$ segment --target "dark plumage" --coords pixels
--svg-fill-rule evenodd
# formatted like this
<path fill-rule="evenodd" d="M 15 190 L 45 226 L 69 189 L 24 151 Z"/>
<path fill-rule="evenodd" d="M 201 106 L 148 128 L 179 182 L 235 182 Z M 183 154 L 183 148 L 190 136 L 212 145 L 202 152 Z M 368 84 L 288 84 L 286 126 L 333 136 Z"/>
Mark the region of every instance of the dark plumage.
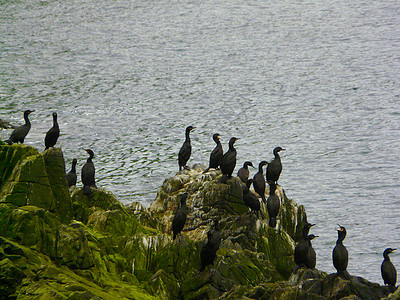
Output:
<path fill-rule="evenodd" d="M 249 177 L 250 173 L 248 167 L 250 166 L 254 168 L 253 163 L 249 161 L 246 161 L 243 165 L 243 167 L 238 170 L 237 175 L 241 180 L 244 183 L 246 183 Z"/>
<path fill-rule="evenodd" d="M 11 134 L 9 139 L 4 142 L 9 143 L 7 144 L 11 145 L 14 143 L 24 143 L 25 138 L 29 132 L 31 127 L 31 125 L 30 121 L 28 117 L 30 113 L 34 112 L 34 110 L 25 110 L 24 112 L 24 116 L 25 124 L 22 125 L 14 129 Z"/>
<path fill-rule="evenodd" d="M 220 135 L 217 133 L 213 135 L 213 139 L 216 144 L 216 146 L 213 150 L 210 155 L 209 163 L 209 167 L 202 173 L 204 173 L 208 172 L 210 168 L 216 169 L 220 166 L 223 155 L 223 149 L 220 140 Z"/>
<path fill-rule="evenodd" d="M 47 149 L 51 147 L 54 147 L 58 139 L 60 133 L 59 126 L 57 120 L 57 113 L 53 112 L 52 117 L 53 115 L 53 127 L 46 133 L 45 140 L 45 149 Z"/>
<path fill-rule="evenodd" d="M 340 229 L 338 231 L 338 239 L 336 243 L 336 245 L 333 250 L 333 264 L 336 269 L 338 274 L 346 279 L 349 279 L 349 275 L 346 269 L 347 269 L 348 263 L 348 252 L 346 248 L 343 244 L 343 240 L 345 239 L 346 235 L 346 228 L 339 225 Z"/>
<path fill-rule="evenodd" d="M 282 165 L 280 157 L 278 153 L 284 149 L 280 147 L 276 147 L 273 151 L 275 158 L 268 164 L 266 172 L 266 180 L 269 184 L 269 182 L 274 182 L 278 185 L 278 180 L 280 176 L 282 169 Z"/>
<path fill-rule="evenodd" d="M 222 172 L 222 174 L 227 176 L 227 178 L 231 178 L 236 165 L 236 159 L 237 153 L 235 147 L 234 149 L 234 144 L 238 139 L 239 138 L 232 137 L 229 142 L 229 149 L 223 156 L 220 167 Z"/>
<path fill-rule="evenodd" d="M 314 269 L 316 266 L 316 253 L 313 247 L 312 246 L 311 241 L 318 236 L 311 234 L 312 235 L 308 235 L 306 239 L 308 242 L 308 249 L 305 262 L 305 266 L 310 269 Z"/>
<path fill-rule="evenodd" d="M 381 267 L 381 274 L 384 281 L 384 284 L 391 286 L 390 287 L 391 292 L 394 292 L 396 288 L 395 286 L 397 281 L 397 273 L 395 268 L 388 255 L 397 249 L 387 248 L 383 253 L 384 260 L 383 261 Z"/>
<path fill-rule="evenodd" d="M 250 187 L 253 182 L 253 179 L 248 179 L 250 180 L 247 180 L 245 189 L 243 191 L 243 200 L 246 206 L 250 208 L 253 213 L 254 211 L 257 215 L 258 217 L 258 212 L 262 213 L 261 212 L 260 207 L 260 203 L 258 198 L 251 190 L 250 192 Z"/>
<path fill-rule="evenodd" d="M 214 228 L 212 232 L 212 238 L 211 242 L 213 246 L 214 244 L 215 250 L 216 248 L 215 252 L 218 250 L 221 242 L 221 233 L 219 229 L 219 220 L 215 218 L 214 221 Z"/>
<path fill-rule="evenodd" d="M 265 195 L 266 185 L 265 180 L 263 174 L 263 167 L 268 164 L 266 161 L 261 161 L 259 164 L 258 172 L 254 175 L 253 180 L 254 181 L 253 184 L 255 192 L 261 197 L 263 202 L 266 203 L 266 199 Z"/>
<path fill-rule="evenodd" d="M 180 200 L 181 204 L 179 208 L 177 210 L 174 216 L 172 223 L 173 239 L 175 239 L 177 235 L 178 234 L 182 231 L 185 225 L 187 217 L 187 211 L 186 200 L 188 196 L 188 194 L 187 193 L 183 193 Z"/>
<path fill-rule="evenodd" d="M 71 170 L 66 176 L 67 178 L 68 186 L 70 187 L 74 185 L 76 185 L 77 180 L 77 176 L 76 169 L 77 160 L 75 157 L 72 161 L 72 165 Z"/>
<path fill-rule="evenodd" d="M 95 183 L 95 168 L 92 160 L 94 156 L 94 154 L 92 150 L 88 149 L 84 149 L 89 155 L 89 157 L 86 162 L 81 171 L 81 179 L 83 186 L 83 192 L 86 196 L 91 194 L 91 188 L 93 188 L 97 189 L 97 187 Z"/>
<path fill-rule="evenodd" d="M 275 229 L 277 221 L 277 217 L 279 213 L 280 207 L 280 201 L 279 197 L 275 192 L 276 188 L 276 184 L 274 183 L 270 183 L 270 189 L 269 196 L 267 202 L 267 207 L 269 218 L 269 226 Z"/>
<path fill-rule="evenodd" d="M 201 262 L 201 266 L 200 271 L 201 272 L 207 267 L 205 266 L 211 265 L 213 264 L 216 257 L 217 257 L 216 253 L 219 249 L 219 245 L 214 237 L 214 233 L 212 231 L 208 231 L 207 234 L 207 243 L 202 247 L 200 255 Z"/>
<path fill-rule="evenodd" d="M 180 171 L 187 166 L 186 165 L 191 155 L 192 148 L 191 145 L 190 136 L 190 132 L 196 128 L 192 126 L 188 126 L 186 129 L 185 134 L 185 140 L 179 152 L 178 157 L 179 171 Z"/>
<path fill-rule="evenodd" d="M 309 246 L 308 238 L 308 234 L 311 227 L 315 225 L 316 224 L 311 224 L 307 222 L 303 227 L 302 236 L 300 240 L 297 244 L 294 251 L 294 259 L 296 264 L 295 273 L 300 268 L 305 266 L 306 264 L 307 257 L 308 253 L 308 244 Z"/>

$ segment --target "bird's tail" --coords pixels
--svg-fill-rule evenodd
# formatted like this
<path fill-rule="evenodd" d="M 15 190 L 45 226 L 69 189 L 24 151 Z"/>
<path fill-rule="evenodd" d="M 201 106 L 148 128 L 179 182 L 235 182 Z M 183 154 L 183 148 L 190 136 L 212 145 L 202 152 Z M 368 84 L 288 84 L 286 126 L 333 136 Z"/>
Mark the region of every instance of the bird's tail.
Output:
<path fill-rule="evenodd" d="M 13 143 L 11 139 L 9 139 L 4 142 L 8 144 L 8 145 L 12 145 Z"/>
<path fill-rule="evenodd" d="M 90 186 L 86 185 L 84 185 L 83 188 L 83 194 L 88 196 L 92 193 L 91 188 Z"/>
<path fill-rule="evenodd" d="M 209 167 L 205 169 L 202 173 L 203 174 L 207 173 L 208 172 L 210 168 Z"/>
<path fill-rule="evenodd" d="M 273 228 L 275 228 L 277 224 L 277 221 L 275 217 L 271 217 L 269 220 L 269 226 Z"/>

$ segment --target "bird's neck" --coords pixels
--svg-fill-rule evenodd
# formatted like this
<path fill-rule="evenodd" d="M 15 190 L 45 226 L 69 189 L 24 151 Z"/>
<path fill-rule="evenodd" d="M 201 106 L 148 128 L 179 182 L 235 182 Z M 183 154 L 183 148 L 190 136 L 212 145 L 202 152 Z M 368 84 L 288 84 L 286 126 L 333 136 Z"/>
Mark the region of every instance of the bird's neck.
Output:
<path fill-rule="evenodd" d="M 383 255 L 385 260 L 388 261 L 390 261 L 389 255 L 387 253 L 383 253 L 385 254 Z"/>
<path fill-rule="evenodd" d="M 274 152 L 275 159 L 280 160 L 280 156 L 279 156 L 278 152 Z"/>
<path fill-rule="evenodd" d="M 259 169 L 258 172 L 262 174 L 263 174 L 263 165 L 259 165 Z"/>
<path fill-rule="evenodd" d="M 185 136 L 185 141 L 190 141 L 190 131 L 186 131 Z"/>
<path fill-rule="evenodd" d="M 71 170 L 72 172 L 76 173 L 76 164 L 73 164 Z"/>
<path fill-rule="evenodd" d="M 231 151 L 235 151 L 235 149 L 233 143 L 230 143 L 229 146 L 229 150 Z"/>
<path fill-rule="evenodd" d="M 26 125 L 30 125 L 31 124 L 27 113 L 26 115 L 25 113 L 24 117 L 25 123 Z"/>
<path fill-rule="evenodd" d="M 55 117 L 53 117 L 53 127 L 58 127 L 57 118 Z"/>

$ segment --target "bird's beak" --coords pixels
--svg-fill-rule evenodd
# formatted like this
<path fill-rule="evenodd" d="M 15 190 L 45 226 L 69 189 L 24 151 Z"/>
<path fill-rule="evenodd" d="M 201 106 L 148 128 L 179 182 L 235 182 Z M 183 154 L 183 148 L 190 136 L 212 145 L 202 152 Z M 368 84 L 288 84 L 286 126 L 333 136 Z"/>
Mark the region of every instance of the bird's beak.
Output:
<path fill-rule="evenodd" d="M 311 227 L 315 226 L 315 224 L 310 224 L 310 228 Z"/>

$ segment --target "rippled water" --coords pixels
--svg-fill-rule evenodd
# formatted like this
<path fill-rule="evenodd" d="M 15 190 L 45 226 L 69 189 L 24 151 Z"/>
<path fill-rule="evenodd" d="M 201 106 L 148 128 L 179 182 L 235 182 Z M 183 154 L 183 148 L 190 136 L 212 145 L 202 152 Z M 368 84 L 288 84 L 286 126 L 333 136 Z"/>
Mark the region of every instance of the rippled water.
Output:
<path fill-rule="evenodd" d="M 206 162 L 214 145 L 210 136 L 217 131 L 221 134 L 225 148 L 230 137 L 237 136 L 238 166 L 246 160 L 259 161 L 272 159 L 272 149 L 279 145 L 287 149 L 282 155 L 284 168 L 280 181 L 288 196 L 306 207 L 310 222 L 316 223 L 313 233 L 321 237 L 313 242 L 318 254 L 317 268 L 332 273 L 331 253 L 337 237 L 336 224 L 344 225 L 349 233 L 345 241 L 350 253 L 349 272 L 380 283 L 380 266 L 385 247 L 400 247 L 399 229 L 400 125 L 399 83 L 400 75 L 400 3 L 396 1 L 273 1 L 164 1 L 93 0 L 13 1 L 0 1 L 0 118 L 22 124 L 22 111 L 28 108 L 37 110 L 31 115 L 32 129 L 25 142 L 42 150 L 45 132 L 51 127 L 51 112 L 57 111 L 62 134 L 57 144 L 63 148 L 68 164 L 77 156 L 79 170 L 87 157 L 82 147 L 94 149 L 98 185 L 114 192 L 122 202 L 140 201 L 147 205 L 155 198 L 157 188 L 178 170 L 177 154 L 184 138 L 184 128 L 189 125 L 198 127 L 192 134 L 193 155 L 189 163 Z M 393 253 L 392 260 L 400 270 L 400 257 Z M 11 131 L 0 131 L 0 137 L 5 140 Z"/>

